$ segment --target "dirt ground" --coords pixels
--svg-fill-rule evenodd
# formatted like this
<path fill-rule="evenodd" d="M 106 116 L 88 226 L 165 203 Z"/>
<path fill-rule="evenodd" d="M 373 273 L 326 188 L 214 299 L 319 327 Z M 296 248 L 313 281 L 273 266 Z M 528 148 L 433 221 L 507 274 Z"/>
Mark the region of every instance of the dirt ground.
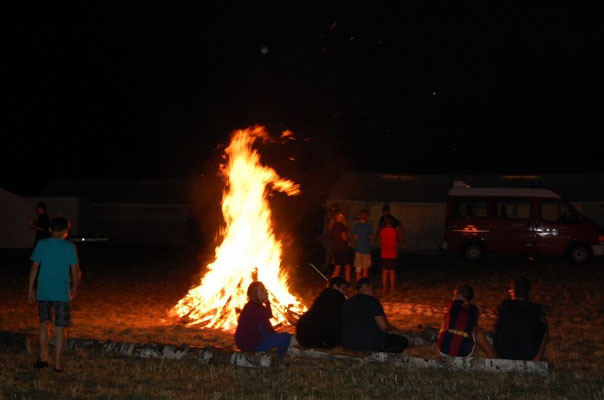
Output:
<path fill-rule="evenodd" d="M 397 294 L 392 298 L 382 300 L 389 321 L 398 328 L 408 331 L 419 331 L 428 326 L 439 328 L 445 308 L 455 287 L 461 284 L 471 284 L 475 289 L 475 301 L 483 310 L 478 324 L 487 332 L 493 330 L 497 305 L 507 296 L 507 283 L 516 276 L 525 275 L 533 282 L 533 300 L 543 304 L 548 316 L 551 332 L 545 355 L 547 360 L 555 364 L 557 371 L 571 373 L 578 377 L 584 375 L 603 377 L 599 367 L 604 360 L 604 260 L 598 259 L 586 265 L 578 266 L 559 259 L 532 260 L 525 258 L 491 257 L 480 263 L 468 263 L 457 256 L 402 254 L 397 275 Z M 211 252 L 203 254 L 181 249 L 157 249 L 123 248 L 106 245 L 88 245 L 79 248 L 83 279 L 79 295 L 72 305 L 72 327 L 69 334 L 74 337 L 135 342 L 152 342 L 194 346 L 235 347 L 232 334 L 217 330 L 188 327 L 168 316 L 168 312 L 191 287 L 197 286 Z M 28 251 L 3 251 L 0 256 L 3 278 L 0 282 L 0 329 L 28 333 L 37 332 L 37 307 L 27 304 Z M 291 284 L 294 292 L 308 307 L 324 286 L 324 279 L 311 268 L 306 260 L 290 268 Z M 431 348 L 411 348 L 408 353 L 427 357 L 437 357 Z M 373 268 L 372 276 L 379 287 L 379 270 Z M 280 330 L 293 331 L 293 327 L 281 326 Z M 317 266 L 321 262 L 309 260 Z"/>

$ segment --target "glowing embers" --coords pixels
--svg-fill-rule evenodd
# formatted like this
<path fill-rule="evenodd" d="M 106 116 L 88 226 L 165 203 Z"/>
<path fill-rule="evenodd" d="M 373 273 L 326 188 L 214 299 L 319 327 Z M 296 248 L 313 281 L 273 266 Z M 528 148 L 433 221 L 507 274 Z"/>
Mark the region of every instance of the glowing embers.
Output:
<path fill-rule="evenodd" d="M 253 280 L 261 280 L 268 290 L 274 316 L 277 323 L 287 322 L 290 318 L 291 312 L 298 314 L 305 310 L 301 303 L 289 292 L 287 273 L 281 268 L 282 244 L 275 237 L 271 221 L 271 212 L 267 198 L 271 191 L 277 190 L 289 195 L 295 195 L 300 192 L 299 185 L 289 180 L 283 179 L 271 168 L 261 164 L 259 154 L 251 147 L 256 139 L 268 140 L 268 135 L 262 127 L 255 128 L 235 131 L 224 155 L 227 162 L 221 166 L 220 171 L 225 183 L 222 204 L 222 211 L 226 225 L 221 232 L 222 242 L 215 250 L 215 261 L 208 265 L 208 270 L 202 279 L 200 285 L 192 289 L 174 306 L 174 312 L 188 324 L 231 331 L 235 329 L 239 312 L 247 301 L 247 288 Z M 288 132 L 284 136 L 292 134 Z"/>

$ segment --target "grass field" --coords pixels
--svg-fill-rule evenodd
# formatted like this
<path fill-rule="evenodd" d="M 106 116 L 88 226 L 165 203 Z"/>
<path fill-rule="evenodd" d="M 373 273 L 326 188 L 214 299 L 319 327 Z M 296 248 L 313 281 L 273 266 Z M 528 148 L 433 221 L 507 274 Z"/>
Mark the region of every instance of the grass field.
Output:
<path fill-rule="evenodd" d="M 64 363 L 68 373 L 58 375 L 50 370 L 37 371 L 30 368 L 36 356 L 6 348 L 0 349 L 0 393 L 3 398 L 127 398 L 138 399 L 161 398 L 306 398 L 362 398 L 537 399 L 604 399 L 604 377 L 601 366 L 604 361 L 604 262 L 599 260 L 583 266 L 571 265 L 562 260 L 529 260 L 524 258 L 492 257 L 479 264 L 470 264 L 454 256 L 405 254 L 401 258 L 396 297 L 383 301 L 387 316 L 395 326 L 408 331 L 418 331 L 427 326 L 439 327 L 443 311 L 455 286 L 464 283 L 474 286 L 476 303 L 484 309 L 479 325 L 486 331 L 492 331 L 496 306 L 506 297 L 507 281 L 524 274 L 533 282 L 534 300 L 543 304 L 547 312 L 551 330 L 545 358 L 556 366 L 555 375 L 545 378 L 516 374 L 469 373 L 394 367 L 386 365 L 359 365 L 338 361 L 294 359 L 276 368 L 256 369 L 200 365 L 190 361 L 138 360 L 87 351 L 66 352 Z M 71 336 L 137 342 L 152 342 L 233 348 L 232 335 L 216 330 L 202 330 L 182 325 L 168 317 L 168 310 L 193 286 L 198 284 L 207 257 L 183 250 L 130 249 L 107 246 L 80 247 L 83 278 L 80 295 L 73 304 Z M 4 279 L 0 283 L 0 329 L 34 334 L 37 329 L 37 310 L 26 302 L 28 263 L 25 252 L 2 252 L 0 256 Z M 323 287 L 322 278 L 301 261 L 291 272 L 291 289 L 308 305 Z M 408 348 L 407 354 L 429 358 L 437 357 L 431 347 Z"/>

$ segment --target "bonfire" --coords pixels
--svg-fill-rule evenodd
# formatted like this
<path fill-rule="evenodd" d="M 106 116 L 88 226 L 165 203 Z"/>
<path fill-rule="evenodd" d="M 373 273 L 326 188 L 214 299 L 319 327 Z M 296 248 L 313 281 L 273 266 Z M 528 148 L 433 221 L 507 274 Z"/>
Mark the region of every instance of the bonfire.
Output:
<path fill-rule="evenodd" d="M 252 147 L 257 138 L 265 141 L 271 139 L 262 126 L 233 132 L 230 143 L 224 154 L 225 163 L 220 166 L 220 173 L 225 183 L 222 202 L 222 212 L 226 226 L 220 231 L 221 242 L 215 250 L 215 261 L 209 264 L 206 272 L 198 286 L 191 289 L 174 307 L 173 311 L 188 325 L 233 331 L 236 327 L 239 313 L 247 301 L 246 290 L 252 281 L 260 279 L 268 290 L 276 324 L 292 323 L 296 316 L 305 311 L 304 306 L 290 293 L 286 268 L 281 265 L 283 246 L 274 234 L 268 197 L 272 191 L 278 191 L 290 196 L 300 194 L 299 185 L 278 175 L 275 170 L 260 163 L 260 154 Z M 287 131 L 281 137 L 291 137 L 291 132 Z"/>

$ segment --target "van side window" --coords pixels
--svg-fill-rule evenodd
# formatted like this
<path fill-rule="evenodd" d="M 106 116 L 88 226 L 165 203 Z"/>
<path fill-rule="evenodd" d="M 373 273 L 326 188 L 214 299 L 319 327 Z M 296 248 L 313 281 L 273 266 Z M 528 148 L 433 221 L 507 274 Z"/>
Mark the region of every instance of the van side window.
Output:
<path fill-rule="evenodd" d="M 544 221 L 563 224 L 568 224 L 577 222 L 577 219 L 573 215 L 572 211 L 568 207 L 562 203 L 558 201 L 550 200 L 546 200 L 541 202 L 541 208 L 540 213 L 541 217 Z"/>
<path fill-rule="evenodd" d="M 530 200 L 522 199 L 503 199 L 495 201 L 494 206 L 494 215 L 500 218 L 519 219 L 530 219 Z"/>
<path fill-rule="evenodd" d="M 463 218 L 482 218 L 487 217 L 487 199 L 474 199 L 460 198 L 454 200 L 453 205 L 453 213 L 456 217 Z"/>

